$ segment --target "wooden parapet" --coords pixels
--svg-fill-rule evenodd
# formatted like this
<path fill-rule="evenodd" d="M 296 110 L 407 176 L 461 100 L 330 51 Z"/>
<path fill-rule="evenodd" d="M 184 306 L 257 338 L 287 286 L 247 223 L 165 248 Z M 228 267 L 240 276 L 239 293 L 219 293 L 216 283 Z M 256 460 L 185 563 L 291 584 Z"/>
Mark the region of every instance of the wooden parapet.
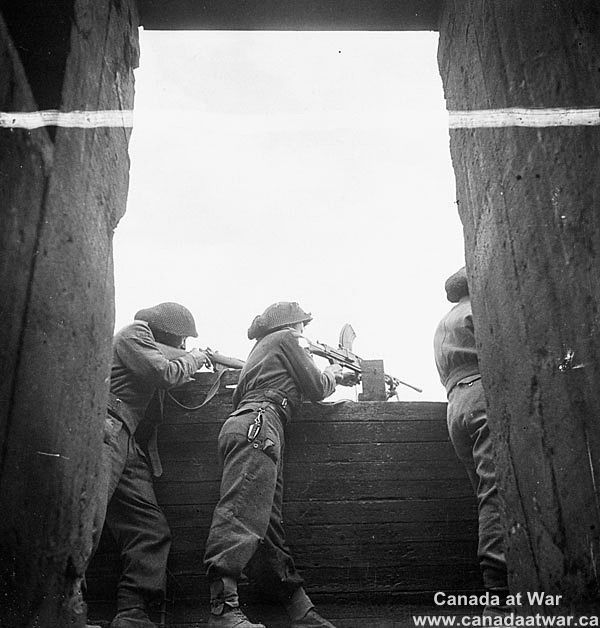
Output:
<path fill-rule="evenodd" d="M 476 553 L 477 522 L 475 500 L 465 473 L 447 438 L 444 403 L 350 402 L 333 406 L 304 405 L 302 412 L 286 429 L 285 496 L 284 515 L 289 544 L 311 594 L 331 594 L 362 597 L 423 594 L 439 590 L 472 590 L 480 587 Z M 183 604 L 206 602 L 207 590 L 202 559 L 210 522 L 219 491 L 220 469 L 217 457 L 217 435 L 231 408 L 231 390 L 223 389 L 206 407 L 191 413 L 169 404 L 160 434 L 160 445 L 165 474 L 156 484 L 156 493 L 169 521 L 174 538 L 170 564 L 170 597 Z M 90 595 L 96 597 L 114 597 L 116 556 L 106 552 L 96 557 L 89 574 Z M 186 405 L 198 405 L 209 387 L 211 375 L 204 375 L 173 394 Z"/>

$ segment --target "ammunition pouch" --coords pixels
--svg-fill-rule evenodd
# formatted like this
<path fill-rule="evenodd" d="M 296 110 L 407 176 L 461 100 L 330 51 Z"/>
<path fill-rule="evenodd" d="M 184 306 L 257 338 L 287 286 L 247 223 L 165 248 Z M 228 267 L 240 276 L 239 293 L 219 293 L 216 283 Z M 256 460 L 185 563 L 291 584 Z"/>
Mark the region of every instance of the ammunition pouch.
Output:
<path fill-rule="evenodd" d="M 113 393 L 109 392 L 107 407 L 107 411 L 110 416 L 119 420 L 125 425 L 131 435 L 135 433 L 140 419 L 135 415 L 127 405 Z"/>
<path fill-rule="evenodd" d="M 120 399 L 114 394 L 109 392 L 107 407 L 108 416 L 114 419 L 118 419 L 126 428 L 131 436 L 134 436 L 140 423 L 139 417 Z M 152 425 L 151 429 L 145 434 L 140 434 L 141 439 L 143 440 L 142 449 L 148 457 L 154 478 L 162 476 L 162 465 L 158 454 L 156 425 Z"/>

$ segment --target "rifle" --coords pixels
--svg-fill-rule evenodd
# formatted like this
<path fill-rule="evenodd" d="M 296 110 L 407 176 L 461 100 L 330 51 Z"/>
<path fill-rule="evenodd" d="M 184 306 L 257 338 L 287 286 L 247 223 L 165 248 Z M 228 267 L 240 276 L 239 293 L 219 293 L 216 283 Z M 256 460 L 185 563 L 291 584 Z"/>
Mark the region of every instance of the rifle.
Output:
<path fill-rule="evenodd" d="M 198 349 L 207 355 L 208 361 L 207 366 L 215 371 L 219 371 L 225 369 L 242 369 L 245 363 L 242 359 L 226 356 L 210 349 L 210 348 Z M 156 343 L 160 350 L 167 359 L 175 359 L 188 353 L 185 349 L 160 343 Z"/>
<path fill-rule="evenodd" d="M 338 349 L 318 341 L 312 341 L 305 337 L 308 351 L 313 354 L 327 359 L 331 364 L 335 363 L 356 373 L 359 382 L 362 370 L 361 358 L 352 352 L 352 345 L 356 335 L 351 325 L 345 323 L 340 333 Z M 384 378 L 387 390 L 386 393 L 388 399 L 397 395 L 397 386 L 403 385 L 421 393 L 422 389 L 401 380 L 388 374 L 384 374 Z"/>
<path fill-rule="evenodd" d="M 198 405 L 190 407 L 183 404 L 173 395 L 171 391 L 167 391 L 167 394 L 177 406 L 188 411 L 194 411 L 198 410 L 211 401 L 218 392 L 220 387 L 222 378 L 225 376 L 227 369 L 240 369 L 244 367 L 245 362 L 239 359 L 223 355 L 216 351 L 215 352 L 208 348 L 200 350 L 207 354 L 207 366 L 215 372 L 216 376 L 212 384 L 203 401 Z M 175 359 L 187 353 L 186 349 L 177 348 L 157 343 L 160 350 L 168 359 Z"/>
<path fill-rule="evenodd" d="M 203 350 L 207 355 L 209 360 L 215 371 L 218 371 L 224 369 L 242 369 L 246 362 L 237 358 L 225 356 L 216 351 L 213 351 L 209 348 Z"/>

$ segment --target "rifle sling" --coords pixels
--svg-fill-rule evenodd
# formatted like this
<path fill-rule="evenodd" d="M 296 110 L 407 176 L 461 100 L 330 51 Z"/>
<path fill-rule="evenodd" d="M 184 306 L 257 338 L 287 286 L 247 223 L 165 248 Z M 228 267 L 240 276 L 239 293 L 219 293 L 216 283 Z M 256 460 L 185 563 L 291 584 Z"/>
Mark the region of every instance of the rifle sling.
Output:
<path fill-rule="evenodd" d="M 196 411 L 200 409 L 211 401 L 219 391 L 221 380 L 228 369 L 224 369 L 217 372 L 217 375 L 205 397 L 202 403 L 196 406 L 186 406 L 176 399 L 170 391 L 167 391 L 167 394 L 172 401 L 179 407 L 188 411 Z"/>

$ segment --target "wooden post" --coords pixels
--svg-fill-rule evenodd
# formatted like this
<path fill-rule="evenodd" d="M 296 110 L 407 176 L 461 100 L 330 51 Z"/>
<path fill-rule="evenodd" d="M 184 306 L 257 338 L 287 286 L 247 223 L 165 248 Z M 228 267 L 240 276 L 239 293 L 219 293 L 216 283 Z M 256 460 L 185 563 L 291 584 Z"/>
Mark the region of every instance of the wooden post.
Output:
<path fill-rule="evenodd" d="M 563 606 L 581 610 L 599 600 L 600 514 L 600 252 L 600 129 L 595 125 L 547 128 L 487 128 L 451 130 L 450 145 L 457 183 L 458 207 L 464 228 L 467 265 L 482 372 L 497 449 L 498 471 L 507 514 L 507 552 L 511 582 L 515 590 L 563 594 Z M 600 9 L 594 0 L 577 0 L 481 2 L 477 0 L 447 0 L 440 28 L 439 64 L 449 111 L 508 108 L 598 107 L 600 102 Z"/>
<path fill-rule="evenodd" d="M 0 129 L 0 289 L 3 321 L 0 334 L 0 626 L 82 626 L 86 615 L 78 592 L 90 552 L 98 457 L 105 406 L 114 318 L 112 258 L 112 232 L 124 212 L 127 190 L 129 128 L 56 128 L 34 130 Z M 133 108 L 133 69 L 138 62 L 137 19 L 133 0 L 60 0 L 50 11 L 43 0 L 21 7 L 3 7 L 0 16 L 0 111 L 35 111 L 42 106 L 63 111 Z M 39 8 L 38 20 L 26 19 L 34 4 Z M 55 54 L 31 55 L 33 46 Z M 56 38 L 66 23 L 66 38 Z"/>

